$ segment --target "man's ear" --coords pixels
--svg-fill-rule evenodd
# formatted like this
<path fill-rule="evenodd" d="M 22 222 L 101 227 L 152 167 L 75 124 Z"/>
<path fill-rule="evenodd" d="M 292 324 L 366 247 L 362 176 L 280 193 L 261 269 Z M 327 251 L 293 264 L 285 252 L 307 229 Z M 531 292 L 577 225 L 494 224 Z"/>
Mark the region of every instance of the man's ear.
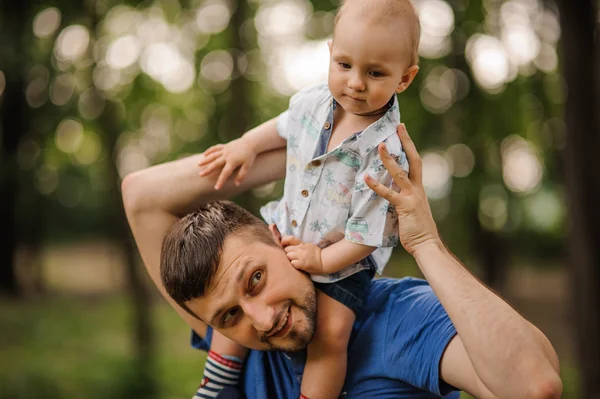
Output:
<path fill-rule="evenodd" d="M 277 227 L 274 223 L 272 223 L 268 225 L 268 228 L 277 244 L 281 245 L 281 241 L 282 237 Z"/>
<path fill-rule="evenodd" d="M 407 69 L 403 76 L 401 81 L 398 86 L 396 90 L 396 93 L 400 93 L 404 91 L 412 82 L 414 78 L 419 70 L 419 66 L 417 65 L 413 65 Z"/>

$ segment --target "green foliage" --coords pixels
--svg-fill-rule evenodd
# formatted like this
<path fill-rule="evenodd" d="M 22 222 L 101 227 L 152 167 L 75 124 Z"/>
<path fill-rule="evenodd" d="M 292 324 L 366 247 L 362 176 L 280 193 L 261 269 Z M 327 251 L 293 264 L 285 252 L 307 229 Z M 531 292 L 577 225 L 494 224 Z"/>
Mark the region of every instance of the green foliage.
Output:
<path fill-rule="evenodd" d="M 29 399 L 43 396 L 53 399 L 84 397 L 94 399 L 174 398 L 191 397 L 202 375 L 202 366 L 205 355 L 188 347 L 189 331 L 171 308 L 163 302 L 154 308 L 154 322 L 158 335 L 157 361 L 150 376 L 140 374 L 143 369 L 132 359 L 134 346 L 130 338 L 131 309 L 125 297 L 83 299 L 63 297 L 27 302 L 0 302 L 0 325 L 11 327 L 0 329 L 0 399 Z"/>

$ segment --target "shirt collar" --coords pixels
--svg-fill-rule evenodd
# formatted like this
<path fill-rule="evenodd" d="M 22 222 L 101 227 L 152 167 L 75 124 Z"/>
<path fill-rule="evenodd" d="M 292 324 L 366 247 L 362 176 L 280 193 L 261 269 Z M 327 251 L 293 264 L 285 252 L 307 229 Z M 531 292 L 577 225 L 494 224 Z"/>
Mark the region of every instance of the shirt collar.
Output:
<path fill-rule="evenodd" d="M 400 122 L 400 114 L 397 96 L 395 93 L 390 100 L 391 105 L 384 115 L 368 127 L 357 136 L 357 145 L 361 155 L 364 157 L 376 148 L 380 143 L 384 141 L 393 134 L 396 134 L 396 129 Z M 337 103 L 331 94 L 328 94 L 330 98 L 328 102 L 330 108 L 330 112 L 333 114 Z"/>

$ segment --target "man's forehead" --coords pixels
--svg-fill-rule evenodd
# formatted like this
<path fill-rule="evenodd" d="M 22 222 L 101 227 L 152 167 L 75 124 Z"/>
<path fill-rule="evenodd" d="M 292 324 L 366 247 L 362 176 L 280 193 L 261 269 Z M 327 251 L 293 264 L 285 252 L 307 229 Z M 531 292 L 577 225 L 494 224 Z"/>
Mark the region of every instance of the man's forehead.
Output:
<path fill-rule="evenodd" d="M 239 274 L 246 266 L 254 260 L 255 256 L 250 243 L 244 243 L 245 240 L 231 239 L 227 238 L 225 241 L 215 275 L 210 284 L 207 291 L 209 294 L 214 291 L 220 291 L 223 287 L 228 285 L 232 280 L 239 281 Z"/>

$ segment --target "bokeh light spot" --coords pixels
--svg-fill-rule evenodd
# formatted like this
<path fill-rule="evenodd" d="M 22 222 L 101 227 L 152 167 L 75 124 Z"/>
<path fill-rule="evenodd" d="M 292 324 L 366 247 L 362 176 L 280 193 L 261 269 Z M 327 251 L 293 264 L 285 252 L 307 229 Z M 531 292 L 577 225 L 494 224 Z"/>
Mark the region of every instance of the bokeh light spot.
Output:
<path fill-rule="evenodd" d="M 481 226 L 488 230 L 495 231 L 501 230 L 505 226 L 508 219 L 508 199 L 505 191 L 500 185 L 490 185 L 483 188 L 480 193 L 479 200 L 479 210 L 478 215 Z"/>
<path fill-rule="evenodd" d="M 82 165 L 90 165 L 97 161 L 100 155 L 101 151 L 101 145 L 100 140 L 96 134 L 92 132 L 86 131 L 83 138 L 83 141 L 77 150 L 74 152 L 74 156 L 78 163 Z"/>
<path fill-rule="evenodd" d="M 119 38 L 112 43 L 110 45 L 107 50 L 106 59 L 108 65 L 115 69 L 123 69 L 129 67 L 137 61 L 140 53 L 140 46 L 137 38 L 132 35 L 128 35 Z"/>
<path fill-rule="evenodd" d="M 442 154 L 435 152 L 427 152 L 422 156 L 423 168 L 423 184 L 428 197 L 434 199 L 440 199 L 446 197 L 449 193 L 452 187 L 450 163 Z"/>
<path fill-rule="evenodd" d="M 58 60 L 65 61 L 69 61 L 73 62 L 82 56 L 88 48 L 90 38 L 88 30 L 84 26 L 78 25 L 71 25 L 63 30 L 59 35 L 56 41 L 55 46 L 54 53 Z"/>
<path fill-rule="evenodd" d="M 501 146 L 503 178 L 508 188 L 512 191 L 517 193 L 526 194 L 534 191 L 539 187 L 543 174 L 543 167 L 537 155 L 537 148 L 530 142 L 518 136 L 513 135 L 508 137 L 503 140 Z"/>
<path fill-rule="evenodd" d="M 202 77 L 209 81 L 218 82 L 228 80 L 230 79 L 233 72 L 233 59 L 230 53 L 224 50 L 216 50 L 207 54 L 202 60 L 200 68 Z"/>
<path fill-rule="evenodd" d="M 221 32 L 228 26 L 231 15 L 229 8 L 224 1 L 207 1 L 198 10 L 196 14 L 196 23 L 199 31 L 208 34 L 216 34 Z"/>
<path fill-rule="evenodd" d="M 33 32 L 36 37 L 41 38 L 47 38 L 54 34 L 58 28 L 60 24 L 61 20 L 61 14 L 59 10 L 54 7 L 50 7 L 38 13 L 35 17 L 33 21 Z"/>
<path fill-rule="evenodd" d="M 456 177 L 465 177 L 471 174 L 475 164 L 475 156 L 471 149 L 467 145 L 460 143 L 451 146 L 447 149 L 446 153 L 448 157 L 451 161 L 452 167 L 452 175 Z"/>
<path fill-rule="evenodd" d="M 60 150 L 66 153 L 72 153 L 78 150 L 83 141 L 83 128 L 80 122 L 73 119 L 64 119 L 59 125 L 56 132 L 55 143 Z"/>
<path fill-rule="evenodd" d="M 52 166 L 46 165 L 42 165 L 36 170 L 35 177 L 35 184 L 38 191 L 42 194 L 46 195 L 51 194 L 55 190 L 58 185 L 59 181 L 59 175 L 56 169 Z"/>
<path fill-rule="evenodd" d="M 83 118 L 90 120 L 94 120 L 101 115 L 104 109 L 105 105 L 105 100 L 104 96 L 101 92 L 94 88 L 89 88 L 80 95 L 78 103 L 78 108 L 79 112 Z"/>
<path fill-rule="evenodd" d="M 53 104 L 60 106 L 64 105 L 70 100 L 74 93 L 74 76 L 70 73 L 66 73 L 60 75 L 56 77 L 50 88 L 50 98 Z"/>
<path fill-rule="evenodd" d="M 454 29 L 454 14 L 452 9 L 446 2 L 439 0 L 423 0 L 415 2 L 415 6 L 418 11 L 421 24 L 421 34 L 419 48 L 419 54 L 424 57 L 433 59 L 442 57 L 448 54 L 452 47 L 450 35 Z"/>

